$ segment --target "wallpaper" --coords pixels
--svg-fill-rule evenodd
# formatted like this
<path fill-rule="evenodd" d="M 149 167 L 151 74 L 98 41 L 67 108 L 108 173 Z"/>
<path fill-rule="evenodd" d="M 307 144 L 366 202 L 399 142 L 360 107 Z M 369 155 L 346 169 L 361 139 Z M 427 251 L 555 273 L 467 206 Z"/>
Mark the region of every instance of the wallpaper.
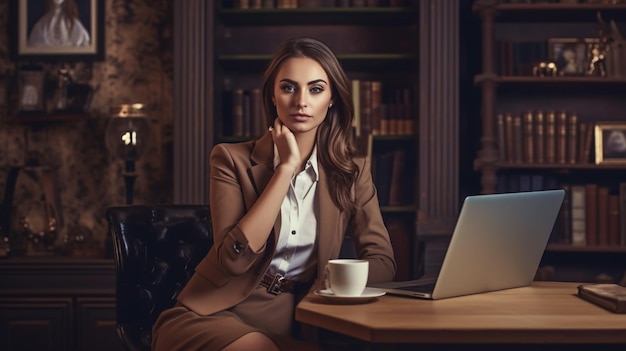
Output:
<path fill-rule="evenodd" d="M 47 227 L 42 187 L 36 172 L 23 170 L 19 173 L 11 207 L 11 227 L 9 232 L 13 254 L 42 254 L 53 251 L 57 254 L 101 256 L 107 232 L 105 213 L 106 207 L 126 204 L 125 189 L 122 173 L 124 166 L 123 160 L 109 154 L 105 142 L 105 133 L 112 109 L 122 104 L 139 102 L 145 104 L 150 124 L 150 141 L 147 149 L 136 165 L 138 175 L 135 182 L 134 204 L 149 204 L 168 203 L 172 202 L 172 148 L 173 0 L 105 0 L 105 57 L 103 61 L 65 62 L 40 61 L 36 62 L 17 62 L 12 59 L 8 26 L 9 0 L 0 0 L 0 67 L 0 203 L 4 197 L 8 168 L 36 164 L 48 168 L 53 185 L 55 202 L 60 210 L 56 215 L 57 233 L 53 244 L 43 245 L 41 241 L 27 239 L 21 219 L 26 218 L 33 232 Z M 94 90 L 89 108 L 90 116 L 83 120 L 32 124 L 14 123 L 17 67 L 26 63 L 35 63 L 43 66 L 50 79 L 55 79 L 60 68 L 67 68 L 76 83 L 88 83 Z"/>

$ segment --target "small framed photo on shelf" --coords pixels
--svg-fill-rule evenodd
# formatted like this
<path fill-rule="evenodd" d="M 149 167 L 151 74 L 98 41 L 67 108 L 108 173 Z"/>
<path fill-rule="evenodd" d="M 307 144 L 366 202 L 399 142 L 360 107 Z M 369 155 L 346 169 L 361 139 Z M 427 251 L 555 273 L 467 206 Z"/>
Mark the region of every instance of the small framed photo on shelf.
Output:
<path fill-rule="evenodd" d="M 45 75 L 43 68 L 41 66 L 33 65 L 20 67 L 18 74 L 18 92 L 19 96 L 18 107 L 18 113 L 41 112 L 46 108 L 44 103 L 45 99 L 44 93 Z"/>
<path fill-rule="evenodd" d="M 595 127 L 595 164 L 626 164 L 626 122 L 598 122 Z"/>
<path fill-rule="evenodd" d="M 560 76 L 580 76 L 585 74 L 586 70 L 586 62 L 588 39 L 572 38 L 552 38 L 548 40 L 548 50 L 549 58 L 556 64 L 557 70 L 557 74 Z"/>
<path fill-rule="evenodd" d="M 104 56 L 104 0 L 74 0 L 52 1 L 30 0 L 11 0 L 13 44 L 13 52 L 17 59 L 78 60 L 101 60 Z"/>

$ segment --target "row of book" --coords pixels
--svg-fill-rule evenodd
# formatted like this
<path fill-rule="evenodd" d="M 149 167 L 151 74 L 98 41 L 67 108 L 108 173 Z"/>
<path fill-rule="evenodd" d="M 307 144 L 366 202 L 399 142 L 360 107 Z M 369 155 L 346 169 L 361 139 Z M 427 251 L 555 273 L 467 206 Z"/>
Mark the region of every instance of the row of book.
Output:
<path fill-rule="evenodd" d="M 604 186 L 593 183 L 581 184 L 564 184 L 563 187 L 567 193 L 564 207 L 561 212 L 561 236 L 556 241 L 578 246 L 626 246 L 626 182 L 622 182 L 615 193 L 608 186 Z"/>
<path fill-rule="evenodd" d="M 411 189 L 412 179 L 410 170 L 408 166 L 410 163 L 408 159 L 409 155 L 404 147 L 397 149 L 384 152 L 376 153 L 372 156 L 372 176 L 377 190 L 379 203 L 382 206 L 400 206 L 412 204 L 412 187 Z"/>
<path fill-rule="evenodd" d="M 580 122 L 577 114 L 565 111 L 541 110 L 523 112 L 521 116 L 510 113 L 501 113 L 496 117 L 499 159 L 504 162 L 513 163 L 546 164 L 566 164 L 587 163 L 591 162 L 591 154 L 594 131 L 594 123 Z"/>
<path fill-rule="evenodd" d="M 248 9 L 266 9 L 277 8 L 281 9 L 290 8 L 309 8 L 332 7 L 403 7 L 407 5 L 405 0 L 223 0 L 223 7 L 227 8 Z"/>
<path fill-rule="evenodd" d="M 626 181 L 611 185 L 588 182 L 576 183 L 562 183 L 553 175 L 521 173 L 523 174 L 499 174 L 496 191 L 501 193 L 508 192 L 531 191 L 549 189 L 564 189 L 566 193 L 565 198 L 551 237 L 549 242 L 559 244 L 568 244 L 578 246 L 626 246 Z"/>
<path fill-rule="evenodd" d="M 353 103 L 355 108 L 353 125 L 356 135 L 413 135 L 414 123 L 412 117 L 410 90 L 405 88 L 391 88 L 384 91 L 382 83 L 378 81 L 352 80 L 352 91 Z M 225 114 L 224 118 L 223 135 L 238 137 L 258 137 L 266 131 L 266 123 L 262 110 L 262 100 L 260 88 L 245 89 L 241 88 L 234 88 L 223 93 L 223 110 Z"/>
<path fill-rule="evenodd" d="M 235 88 L 231 90 L 224 91 L 222 100 L 224 115 L 223 120 L 224 122 L 222 134 L 226 136 L 243 137 L 260 137 L 267 129 L 265 118 L 262 109 L 261 88 L 246 89 L 240 88 Z"/>
<path fill-rule="evenodd" d="M 357 136 L 370 134 L 375 135 L 412 135 L 414 132 L 414 121 L 412 117 L 411 90 L 407 88 L 383 88 L 382 82 L 378 81 L 352 79 L 352 96 L 355 109 L 355 116 L 353 124 Z"/>

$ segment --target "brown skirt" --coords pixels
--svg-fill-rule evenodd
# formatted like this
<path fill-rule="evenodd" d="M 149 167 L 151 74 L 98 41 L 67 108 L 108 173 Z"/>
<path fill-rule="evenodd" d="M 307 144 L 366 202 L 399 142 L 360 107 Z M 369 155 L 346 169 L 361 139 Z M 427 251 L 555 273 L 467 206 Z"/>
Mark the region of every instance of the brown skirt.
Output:
<path fill-rule="evenodd" d="M 290 350 L 296 341 L 291 339 L 294 316 L 295 299 L 293 294 L 283 293 L 276 295 L 269 294 L 265 287 L 259 286 L 243 301 L 233 308 L 207 316 L 199 315 L 183 306 L 177 306 L 162 312 L 155 323 L 153 330 L 152 348 L 156 351 L 163 350 L 171 351 L 176 350 L 219 350 L 246 334 L 253 332 L 261 332 L 273 340 L 281 350 Z M 300 351 L 308 348 L 299 346 Z"/>

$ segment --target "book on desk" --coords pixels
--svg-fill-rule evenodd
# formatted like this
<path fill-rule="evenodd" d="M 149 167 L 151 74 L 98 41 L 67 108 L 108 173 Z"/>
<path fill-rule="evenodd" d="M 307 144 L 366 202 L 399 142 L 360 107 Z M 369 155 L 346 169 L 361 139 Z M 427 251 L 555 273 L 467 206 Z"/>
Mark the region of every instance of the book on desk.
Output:
<path fill-rule="evenodd" d="M 613 312 L 620 313 L 626 313 L 626 287 L 616 284 L 582 284 L 578 286 L 578 296 L 588 301 L 605 308 Z"/>

